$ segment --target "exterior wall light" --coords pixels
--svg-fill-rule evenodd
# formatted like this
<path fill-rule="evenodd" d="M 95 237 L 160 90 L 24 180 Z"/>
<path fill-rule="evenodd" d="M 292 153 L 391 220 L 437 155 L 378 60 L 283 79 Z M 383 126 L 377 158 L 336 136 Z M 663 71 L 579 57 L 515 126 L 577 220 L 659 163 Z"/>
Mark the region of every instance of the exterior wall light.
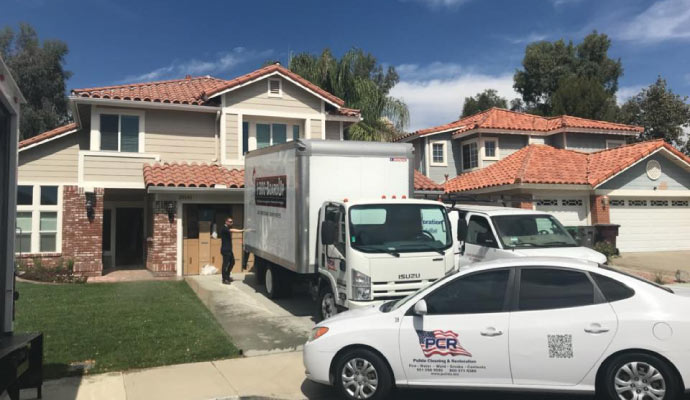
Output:
<path fill-rule="evenodd" d="M 168 216 L 169 221 L 170 223 L 174 222 L 175 216 L 175 202 L 170 201 L 169 203 L 168 201 L 166 208 Z"/>
<path fill-rule="evenodd" d="M 91 192 L 86 192 L 85 195 L 86 200 L 85 201 L 85 205 L 87 216 L 87 218 L 91 221 L 93 221 L 94 217 L 94 208 L 96 199 L 95 198 L 95 193 Z"/>
<path fill-rule="evenodd" d="M 604 210 L 608 207 L 609 203 L 609 197 L 605 195 L 601 197 L 601 206 Z"/>

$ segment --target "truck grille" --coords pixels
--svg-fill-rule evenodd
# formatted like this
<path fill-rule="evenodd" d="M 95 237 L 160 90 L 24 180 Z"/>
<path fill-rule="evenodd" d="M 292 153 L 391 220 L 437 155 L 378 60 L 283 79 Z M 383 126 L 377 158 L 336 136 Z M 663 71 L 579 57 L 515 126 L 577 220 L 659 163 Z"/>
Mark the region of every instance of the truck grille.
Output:
<path fill-rule="evenodd" d="M 434 282 L 437 279 L 429 279 L 427 280 L 399 281 L 383 281 L 373 282 L 372 288 L 373 292 L 373 299 L 377 300 L 392 299 L 400 298 L 410 294 Z"/>

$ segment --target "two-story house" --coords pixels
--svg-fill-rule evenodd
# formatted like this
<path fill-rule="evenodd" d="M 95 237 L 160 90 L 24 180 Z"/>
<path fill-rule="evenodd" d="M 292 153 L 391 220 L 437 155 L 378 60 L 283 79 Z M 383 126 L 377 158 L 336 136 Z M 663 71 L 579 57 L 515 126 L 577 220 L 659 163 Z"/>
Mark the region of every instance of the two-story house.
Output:
<path fill-rule="evenodd" d="M 643 131 L 641 127 L 566 116 L 543 117 L 496 108 L 488 110 L 445 125 L 420 130 L 399 139 L 414 144 L 416 157 L 415 167 L 434 181 L 444 185 L 446 193 L 463 195 L 499 201 L 513 206 L 546 211 L 556 216 L 563 224 L 572 226 L 611 223 L 621 225 L 617 244 L 620 251 L 690 250 L 690 158 L 662 141 L 632 142 Z"/>
<path fill-rule="evenodd" d="M 185 249 L 189 241 L 220 227 L 226 217 L 232 216 L 240 228 L 243 220 L 244 153 L 252 150 L 301 138 L 341 141 L 348 126 L 360 120 L 360 111 L 344 107 L 344 101 L 276 63 L 231 80 L 203 77 L 72 90 L 70 100 L 75 122 L 20 142 L 18 156 L 17 239 L 15 249 L 26 264 L 38 259 L 49 265 L 65 259 L 73 260 L 75 271 L 87 275 L 100 275 L 104 268 L 147 268 L 158 275 L 198 273 L 198 262 L 190 259 L 190 268 L 186 269 Z M 419 174 L 419 190 L 437 194 L 443 189 Z M 240 234 L 235 241 L 239 249 Z"/>

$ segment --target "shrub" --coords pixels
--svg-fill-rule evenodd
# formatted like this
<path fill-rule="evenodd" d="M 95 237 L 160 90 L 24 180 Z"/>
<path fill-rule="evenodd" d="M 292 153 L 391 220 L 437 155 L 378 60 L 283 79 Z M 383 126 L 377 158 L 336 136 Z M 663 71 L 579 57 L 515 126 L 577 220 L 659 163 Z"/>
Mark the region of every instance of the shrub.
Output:
<path fill-rule="evenodd" d="M 594 246 L 594 250 L 598 251 L 606 256 L 608 260 L 610 260 L 618 255 L 618 251 L 612 243 L 608 241 L 599 241 Z"/>
<path fill-rule="evenodd" d="M 74 275 L 73 271 L 74 261 L 71 259 L 66 260 L 60 259 L 54 267 L 50 267 L 44 266 L 40 258 L 34 258 L 33 261 L 32 266 L 28 266 L 23 262 L 21 261 L 17 263 L 17 269 L 23 279 L 42 282 L 61 283 L 82 283 L 86 282 L 86 277 Z"/>
<path fill-rule="evenodd" d="M 655 283 L 662 285 L 665 283 L 665 280 L 663 272 L 659 271 L 658 271 L 654 273 L 654 279 L 653 279 Z"/>

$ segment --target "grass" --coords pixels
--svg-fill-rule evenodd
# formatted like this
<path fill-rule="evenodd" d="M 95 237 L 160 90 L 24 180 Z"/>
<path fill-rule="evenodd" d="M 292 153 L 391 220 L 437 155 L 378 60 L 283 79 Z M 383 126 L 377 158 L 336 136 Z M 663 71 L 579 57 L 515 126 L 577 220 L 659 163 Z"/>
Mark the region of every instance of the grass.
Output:
<path fill-rule="evenodd" d="M 238 356 L 238 351 L 215 319 L 184 281 L 149 281 L 120 283 L 47 285 L 17 282 L 17 288 L 20 294 L 16 309 L 15 332 L 40 331 L 44 332 L 44 373 L 46 378 L 54 378 L 82 373 L 69 367 L 70 363 L 95 362 L 88 374 L 181 363 L 203 361 Z"/>

